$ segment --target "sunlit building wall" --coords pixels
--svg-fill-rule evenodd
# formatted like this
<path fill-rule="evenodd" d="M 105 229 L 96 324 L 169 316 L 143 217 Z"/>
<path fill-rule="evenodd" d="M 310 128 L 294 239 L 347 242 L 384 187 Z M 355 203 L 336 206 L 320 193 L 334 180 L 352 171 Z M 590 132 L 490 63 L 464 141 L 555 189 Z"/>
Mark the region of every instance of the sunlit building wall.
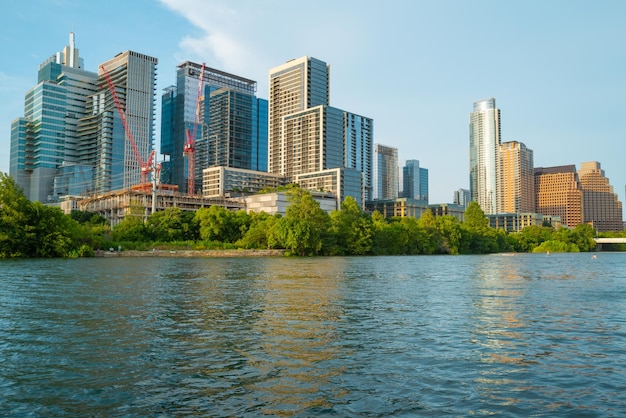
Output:
<path fill-rule="evenodd" d="M 536 203 L 536 213 L 552 216 L 558 216 L 563 226 L 574 227 L 583 222 L 583 202 L 582 193 L 575 165 L 565 165 L 567 166 L 545 167 L 534 168 Z"/>
<path fill-rule="evenodd" d="M 534 168 L 533 151 L 525 146 L 524 144 L 516 141 L 502 143 L 500 149 L 500 164 L 501 172 L 500 176 L 499 209 L 499 213 L 532 213 L 535 209 L 534 176 Z"/>
<path fill-rule="evenodd" d="M 622 204 L 619 200 L 603 170 L 599 162 L 583 162 L 578 172 L 578 176 L 582 190 L 583 202 L 583 222 L 592 225 L 598 232 L 613 231 L 623 231 Z"/>
<path fill-rule="evenodd" d="M 496 106 L 494 97 L 475 102 L 473 110 L 470 114 L 469 120 L 470 134 L 470 191 L 472 200 L 477 202 L 485 214 L 494 214 L 499 212 L 498 198 L 499 182 L 499 155 L 501 139 L 500 126 L 500 111 Z"/>

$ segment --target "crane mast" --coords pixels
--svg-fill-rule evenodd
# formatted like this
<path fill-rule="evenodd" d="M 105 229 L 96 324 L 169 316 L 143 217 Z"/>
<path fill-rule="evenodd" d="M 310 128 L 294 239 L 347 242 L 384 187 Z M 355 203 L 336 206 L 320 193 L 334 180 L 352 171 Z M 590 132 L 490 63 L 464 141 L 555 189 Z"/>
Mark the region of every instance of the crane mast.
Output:
<path fill-rule="evenodd" d="M 153 163 L 155 156 L 155 151 L 152 150 L 146 162 L 144 162 L 140 154 L 133 136 L 126 119 L 126 116 L 116 92 L 114 84 L 109 74 L 103 64 L 100 66 L 107 82 L 108 87 L 114 101 L 122 122 L 126 136 L 131 146 L 135 158 L 139 165 L 141 172 L 141 185 L 146 184 L 149 173 L 154 170 Z"/>
<path fill-rule="evenodd" d="M 186 129 L 186 140 L 183 151 L 183 156 L 187 158 L 188 172 L 188 176 L 187 193 L 190 195 L 195 195 L 195 144 L 198 126 L 200 123 L 200 119 L 201 103 L 204 98 L 202 92 L 205 69 L 205 62 L 202 66 L 198 84 L 196 105 L 195 116 L 193 124 L 193 130 Z"/>

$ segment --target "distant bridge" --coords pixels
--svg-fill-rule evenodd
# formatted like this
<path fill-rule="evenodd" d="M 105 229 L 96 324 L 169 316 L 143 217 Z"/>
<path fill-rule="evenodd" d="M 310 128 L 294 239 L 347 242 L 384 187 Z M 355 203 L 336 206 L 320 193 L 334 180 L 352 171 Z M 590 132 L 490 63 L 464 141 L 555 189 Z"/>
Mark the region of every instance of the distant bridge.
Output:
<path fill-rule="evenodd" d="M 626 244 L 626 238 L 594 238 L 597 244 Z"/>
<path fill-rule="evenodd" d="M 626 244 L 626 238 L 594 238 L 594 239 L 596 243 L 596 247 L 598 251 L 602 250 L 602 245 L 605 244 Z"/>

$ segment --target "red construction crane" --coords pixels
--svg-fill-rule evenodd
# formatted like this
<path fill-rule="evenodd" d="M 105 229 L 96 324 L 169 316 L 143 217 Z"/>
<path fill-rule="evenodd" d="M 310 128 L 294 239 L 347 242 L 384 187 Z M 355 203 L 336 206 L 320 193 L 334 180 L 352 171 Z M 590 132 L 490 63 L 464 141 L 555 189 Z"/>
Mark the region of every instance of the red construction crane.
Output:
<path fill-rule="evenodd" d="M 112 96 L 119 114 L 127 137 L 135 157 L 141 169 L 141 186 L 148 183 L 148 174 L 153 171 L 153 160 L 155 156 L 155 152 L 153 149 L 146 162 L 144 162 L 139 152 L 135 141 L 127 122 L 125 114 L 117 95 L 114 84 L 109 74 L 103 64 L 100 67 L 106 79 L 109 90 Z"/>
<path fill-rule="evenodd" d="M 200 122 L 201 103 L 203 99 L 202 91 L 203 87 L 203 82 L 205 70 L 205 63 L 203 63 L 199 78 L 195 116 L 193 124 L 193 132 L 186 128 L 186 143 L 184 144 L 183 155 L 188 161 L 188 178 L 187 193 L 192 196 L 195 195 L 195 142 L 197 133 L 197 129 Z"/>

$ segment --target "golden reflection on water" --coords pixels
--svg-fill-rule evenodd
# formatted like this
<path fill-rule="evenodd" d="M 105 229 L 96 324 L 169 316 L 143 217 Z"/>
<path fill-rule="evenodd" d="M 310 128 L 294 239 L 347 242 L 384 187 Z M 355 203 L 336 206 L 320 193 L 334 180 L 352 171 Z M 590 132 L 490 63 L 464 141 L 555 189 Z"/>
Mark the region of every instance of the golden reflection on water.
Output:
<path fill-rule="evenodd" d="M 342 321 L 341 294 L 338 288 L 339 281 L 334 272 L 343 271 L 342 259 L 334 258 L 298 264 L 300 271 L 280 271 L 268 279 L 258 282 L 263 288 L 261 293 L 265 295 L 265 301 L 253 328 L 262 335 L 264 350 L 257 355 L 248 352 L 249 359 L 256 364 L 261 374 L 270 377 L 258 383 L 251 383 L 249 389 L 259 393 L 265 404 L 263 413 L 281 416 L 290 415 L 298 411 L 291 410 L 293 405 L 299 405 L 299 409 L 332 407 L 327 396 L 341 396 L 341 389 L 329 383 L 330 379 L 340 374 L 343 367 L 331 363 L 349 354 L 333 344 L 342 337 L 338 335 L 337 324 Z M 332 386 L 334 393 L 325 395 L 323 388 Z"/>

